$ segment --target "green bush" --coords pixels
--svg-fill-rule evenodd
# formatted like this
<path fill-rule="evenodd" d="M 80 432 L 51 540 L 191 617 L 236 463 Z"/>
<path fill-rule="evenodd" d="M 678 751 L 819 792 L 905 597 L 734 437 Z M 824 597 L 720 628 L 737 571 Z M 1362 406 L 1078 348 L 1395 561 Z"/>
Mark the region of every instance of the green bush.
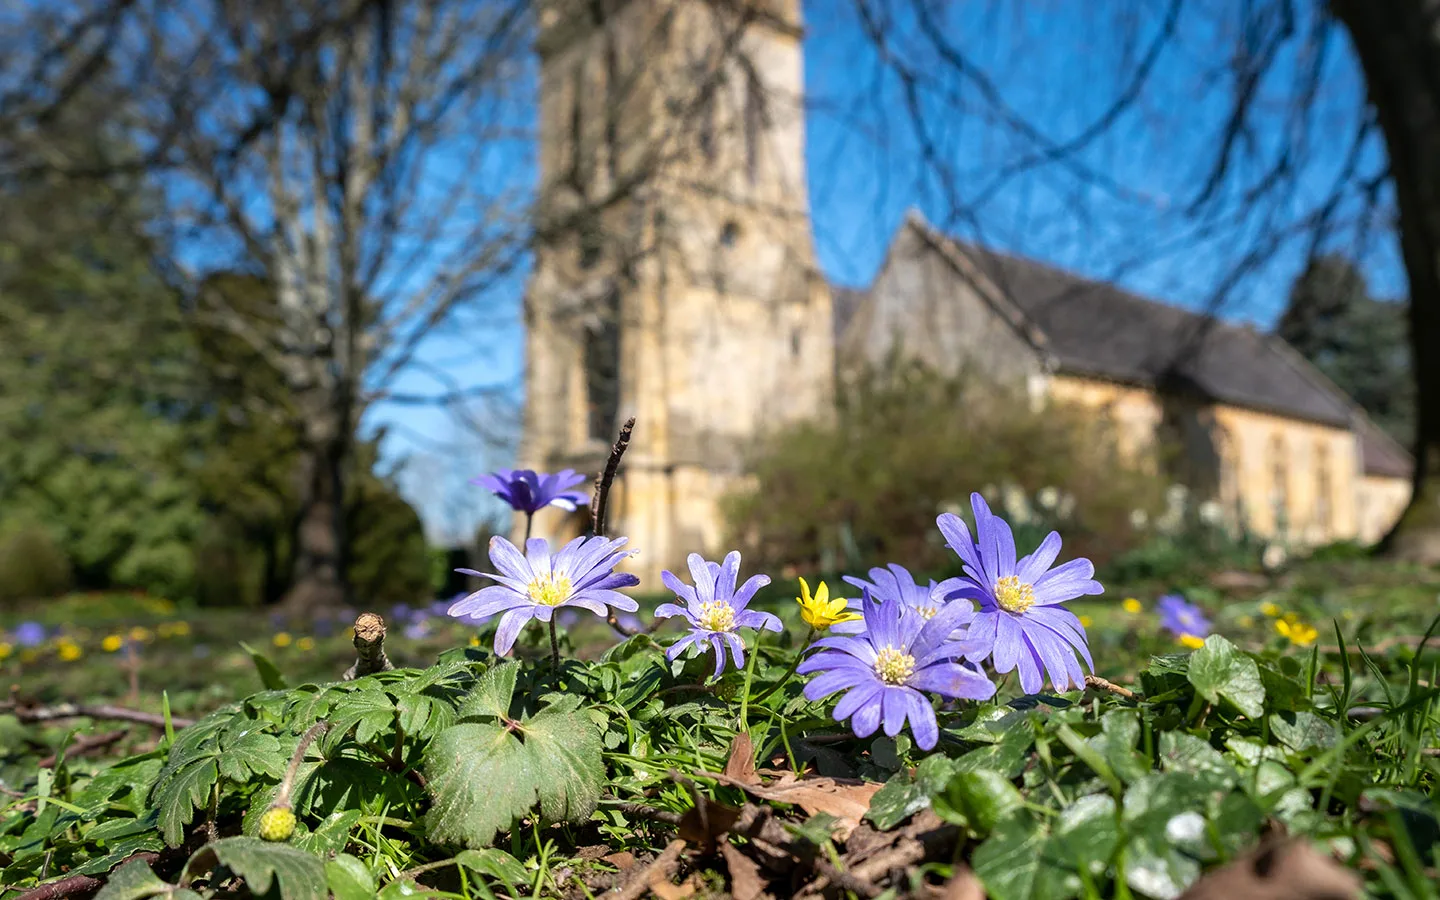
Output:
<path fill-rule="evenodd" d="M 969 493 L 977 490 L 1012 522 L 1020 545 L 1032 544 L 1054 527 L 1066 537 L 1065 557 L 1084 555 L 1103 562 L 1134 545 L 1138 534 L 1131 523 L 1136 509 L 1151 515 L 1162 505 L 1160 479 L 1120 454 L 1107 419 L 1090 411 L 1055 403 L 1036 409 L 1024 393 L 969 375 L 942 377 L 920 364 L 895 359 L 844 380 L 838 390 L 836 415 L 830 421 L 795 424 L 765 437 L 748 463 L 748 487 L 723 500 L 732 540 L 764 567 L 793 565 L 802 571 L 853 571 L 899 559 L 916 570 L 938 574 L 957 566 L 934 525 L 938 513 L 950 511 L 969 517 Z"/>
<path fill-rule="evenodd" d="M 44 529 L 28 526 L 0 540 L 0 602 L 8 603 L 56 596 L 65 593 L 71 587 L 73 576 L 70 562 L 54 538 Z"/>

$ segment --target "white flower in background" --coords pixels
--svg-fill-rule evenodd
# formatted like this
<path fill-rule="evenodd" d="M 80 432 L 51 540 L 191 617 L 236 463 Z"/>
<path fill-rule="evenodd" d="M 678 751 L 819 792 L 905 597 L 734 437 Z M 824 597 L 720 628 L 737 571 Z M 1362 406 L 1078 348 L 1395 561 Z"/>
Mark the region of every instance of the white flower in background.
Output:
<path fill-rule="evenodd" d="M 958 515 L 965 509 L 962 505 L 954 501 L 947 501 L 937 506 L 937 512 L 941 514 Z"/>
<path fill-rule="evenodd" d="M 1186 502 L 1188 495 L 1188 490 L 1186 486 L 1182 484 L 1173 484 L 1166 490 L 1166 497 L 1167 507 L 1172 508 L 1183 508 Z"/>
<path fill-rule="evenodd" d="M 1271 571 L 1277 570 L 1287 562 L 1288 555 L 1284 547 L 1276 542 L 1266 545 L 1261 557 L 1262 568 Z"/>
<path fill-rule="evenodd" d="M 1223 509 L 1219 501 L 1209 500 L 1200 504 L 1198 508 L 1198 515 L 1201 521 L 1212 526 L 1219 526 L 1223 520 Z"/>
<path fill-rule="evenodd" d="M 1048 486 L 1041 489 L 1037 492 L 1036 499 L 1037 504 L 1042 508 L 1048 510 L 1053 510 L 1058 506 L 1060 499 L 1060 494 L 1058 489 L 1052 486 Z"/>
<path fill-rule="evenodd" d="M 1073 513 L 1077 503 L 1073 494 L 1066 493 L 1060 497 L 1058 507 L 1056 514 L 1061 520 L 1069 520 Z"/>
<path fill-rule="evenodd" d="M 1005 486 L 1002 492 L 1003 506 L 1008 518 L 1012 524 L 1026 524 L 1033 520 L 1033 515 L 1026 493 L 1020 488 L 1014 484 Z"/>
<path fill-rule="evenodd" d="M 1141 509 L 1133 509 L 1130 514 L 1130 525 L 1136 530 L 1144 530 L 1148 524 L 1148 516 L 1145 510 Z"/>

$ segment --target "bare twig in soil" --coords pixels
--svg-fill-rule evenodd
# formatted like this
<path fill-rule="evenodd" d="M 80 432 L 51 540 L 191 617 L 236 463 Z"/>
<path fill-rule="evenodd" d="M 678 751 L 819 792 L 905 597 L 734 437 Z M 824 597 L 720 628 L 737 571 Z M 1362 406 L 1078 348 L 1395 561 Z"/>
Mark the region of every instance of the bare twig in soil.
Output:
<path fill-rule="evenodd" d="M 38 886 L 19 896 L 16 900 L 60 900 L 64 898 L 92 895 L 105 885 L 105 880 L 102 876 L 88 875 L 73 875 L 66 878 Z M 139 860 L 152 865 L 160 858 L 160 854 L 152 851 L 142 851 L 128 857 L 114 868 L 116 869 L 133 861 Z"/>
<path fill-rule="evenodd" d="M 612 447 L 604 469 L 597 477 L 592 502 L 592 533 L 597 536 L 605 536 L 609 496 L 622 458 L 629 445 L 636 419 L 632 415 L 622 426 L 616 441 Z M 615 630 L 628 638 L 642 632 L 624 625 L 622 625 L 613 611 L 607 617 L 607 622 Z"/>
<path fill-rule="evenodd" d="M 1095 675 L 1085 675 L 1085 682 L 1087 687 L 1106 691 L 1128 700 L 1133 700 L 1137 696 L 1135 692 Z"/>
<path fill-rule="evenodd" d="M 158 728 L 165 728 L 165 718 L 161 715 L 108 704 L 85 704 L 63 703 L 46 706 L 29 706 L 12 701 L 0 704 L 0 711 L 10 712 L 23 724 L 29 724 L 75 718 L 90 718 L 100 720 L 126 721 Z M 176 728 L 182 728 L 193 724 L 193 719 L 171 716 L 171 723 Z"/>
<path fill-rule="evenodd" d="M 608 806 L 634 818 L 644 819 L 673 827 L 678 826 L 682 819 L 680 814 L 655 808 L 632 802 L 619 801 Z"/>
<path fill-rule="evenodd" d="M 675 839 L 650 863 L 637 871 L 624 885 L 602 895 L 607 900 L 637 900 L 651 891 L 651 885 L 659 881 L 667 881 L 671 876 L 685 847 L 685 840 Z"/>
<path fill-rule="evenodd" d="M 77 738 L 64 752 L 67 759 L 72 758 L 107 748 L 125 737 L 129 732 L 125 728 L 97 735 L 83 735 Z M 54 767 L 59 759 L 59 754 L 52 754 L 41 759 L 37 764 L 39 768 L 47 768 Z"/>
<path fill-rule="evenodd" d="M 354 626 L 355 634 L 353 642 L 357 652 L 357 661 L 342 675 L 342 680 L 349 681 L 375 673 L 392 670 L 394 665 L 388 660 L 383 647 L 386 634 L 386 627 L 383 618 L 376 614 L 367 612 L 358 616 Z"/>

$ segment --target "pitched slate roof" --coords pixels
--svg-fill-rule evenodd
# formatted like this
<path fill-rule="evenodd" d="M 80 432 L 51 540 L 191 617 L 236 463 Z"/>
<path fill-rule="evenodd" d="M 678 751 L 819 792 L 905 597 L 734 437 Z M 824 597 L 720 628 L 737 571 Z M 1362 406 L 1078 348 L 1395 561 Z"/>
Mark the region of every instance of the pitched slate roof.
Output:
<path fill-rule="evenodd" d="M 1193 391 L 1216 401 L 1349 429 L 1360 422 L 1366 473 L 1408 478 L 1413 462 L 1400 446 L 1373 428 L 1344 393 L 1280 338 L 1136 295 L 1113 284 L 1095 281 L 1045 264 L 971 245 L 939 233 L 916 214 L 906 222 L 928 243 L 950 258 L 958 291 L 971 279 L 955 268 L 954 257 L 965 256 L 994 288 L 978 285 L 993 303 L 1018 309 L 1030 327 L 1026 336 L 1060 371 L 1152 387 Z M 837 336 L 853 316 L 866 294 L 848 289 L 837 289 L 835 311 Z"/>

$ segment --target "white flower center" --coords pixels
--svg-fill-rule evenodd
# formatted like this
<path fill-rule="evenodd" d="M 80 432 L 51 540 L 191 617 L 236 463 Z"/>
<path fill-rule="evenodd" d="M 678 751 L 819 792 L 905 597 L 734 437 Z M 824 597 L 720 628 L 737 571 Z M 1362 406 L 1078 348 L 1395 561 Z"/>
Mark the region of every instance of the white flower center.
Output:
<path fill-rule="evenodd" d="M 899 685 L 905 683 L 914 672 L 915 666 L 914 657 L 890 646 L 879 650 L 874 667 L 874 671 L 881 681 L 891 685 Z"/>
<path fill-rule="evenodd" d="M 549 607 L 555 607 L 569 599 L 572 591 L 571 581 L 563 575 L 557 577 L 553 573 L 539 576 L 528 585 L 528 593 L 530 597 L 536 604 Z"/>
<path fill-rule="evenodd" d="M 720 601 L 710 601 L 701 604 L 700 612 L 697 618 L 701 628 L 711 631 L 726 632 L 733 630 L 735 623 L 735 612 L 728 602 Z"/>
<path fill-rule="evenodd" d="M 1003 577 L 997 580 L 995 588 L 995 595 L 997 603 L 1000 607 L 1008 612 L 1016 614 L 1024 613 L 1035 604 L 1034 590 L 1031 584 L 1021 582 L 1018 576 L 1011 575 Z"/>

